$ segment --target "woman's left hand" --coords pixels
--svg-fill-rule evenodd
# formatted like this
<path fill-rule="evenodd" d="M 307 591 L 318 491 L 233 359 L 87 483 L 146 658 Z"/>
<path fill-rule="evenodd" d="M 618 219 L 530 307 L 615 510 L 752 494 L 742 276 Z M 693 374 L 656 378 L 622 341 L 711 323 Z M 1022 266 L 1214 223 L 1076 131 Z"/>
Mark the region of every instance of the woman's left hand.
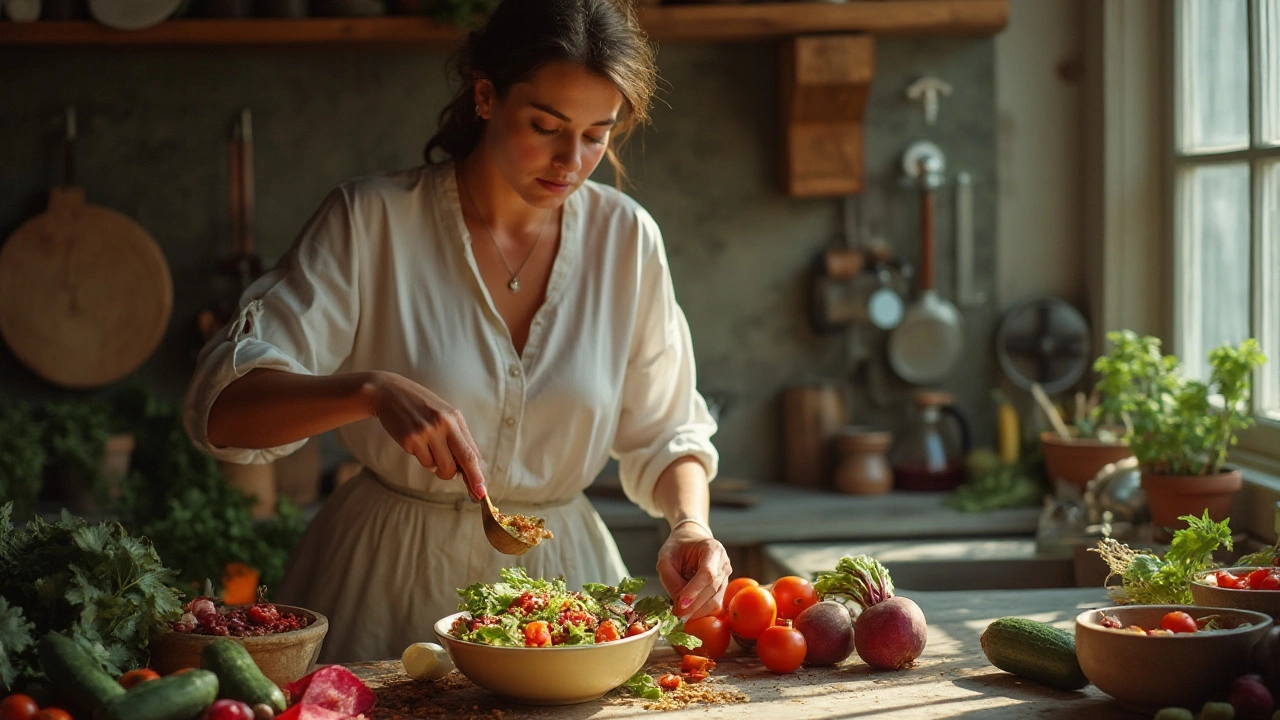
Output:
<path fill-rule="evenodd" d="M 674 529 L 659 551 L 657 569 L 660 579 L 673 601 L 675 614 L 685 621 L 719 612 L 732 567 L 724 546 L 705 529 L 692 522 L 687 522 Z"/>

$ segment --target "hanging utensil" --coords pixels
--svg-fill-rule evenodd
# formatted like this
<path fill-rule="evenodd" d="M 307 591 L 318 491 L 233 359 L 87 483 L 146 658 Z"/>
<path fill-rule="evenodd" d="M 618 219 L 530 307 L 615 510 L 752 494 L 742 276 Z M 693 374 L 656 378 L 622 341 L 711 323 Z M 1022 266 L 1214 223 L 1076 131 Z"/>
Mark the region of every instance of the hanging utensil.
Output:
<path fill-rule="evenodd" d="M 0 333 L 21 362 L 46 381 L 68 388 L 85 389 L 108 385 L 132 373 L 152 354 L 165 334 L 172 309 L 173 291 L 169 269 L 159 245 L 141 225 L 115 210 L 86 203 L 84 189 L 76 184 L 76 109 L 67 108 L 64 154 L 64 184 L 50 188 L 49 209 L 20 226 L 0 249 Z"/>
<path fill-rule="evenodd" d="M 947 377 L 962 356 L 964 339 L 961 318 L 955 307 L 936 293 L 934 269 L 936 215 L 934 190 L 942 184 L 945 160 L 941 150 L 931 143 L 921 141 L 910 147 L 904 157 L 904 170 L 917 181 L 920 195 L 921 241 L 919 283 L 920 297 L 907 311 L 902 321 L 890 336 L 888 347 L 889 362 L 894 371 L 905 381 L 916 384 L 935 383 Z"/>

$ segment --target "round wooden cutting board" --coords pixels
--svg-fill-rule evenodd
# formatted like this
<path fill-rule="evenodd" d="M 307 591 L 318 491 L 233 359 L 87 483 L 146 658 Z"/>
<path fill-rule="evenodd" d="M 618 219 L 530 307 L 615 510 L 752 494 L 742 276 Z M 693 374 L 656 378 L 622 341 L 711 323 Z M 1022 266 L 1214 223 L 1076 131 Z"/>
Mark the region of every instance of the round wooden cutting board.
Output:
<path fill-rule="evenodd" d="M 0 333 L 17 357 L 32 371 L 49 382 L 69 388 L 84 389 L 106 385 L 131 374 L 151 355 L 164 335 L 171 314 L 173 295 L 171 276 L 162 252 L 146 230 L 125 215 L 107 208 L 85 204 L 83 188 L 72 185 L 51 188 L 48 210 L 22 224 L 0 249 Z"/>

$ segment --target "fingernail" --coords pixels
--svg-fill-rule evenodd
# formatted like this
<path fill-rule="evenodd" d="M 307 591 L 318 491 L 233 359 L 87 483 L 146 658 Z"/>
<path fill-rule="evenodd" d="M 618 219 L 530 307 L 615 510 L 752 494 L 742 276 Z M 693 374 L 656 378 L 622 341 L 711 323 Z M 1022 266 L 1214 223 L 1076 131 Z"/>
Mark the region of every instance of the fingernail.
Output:
<path fill-rule="evenodd" d="M 483 499 L 487 495 L 487 491 L 484 484 L 480 483 L 475 486 L 475 499 L 478 501 Z"/>
<path fill-rule="evenodd" d="M 681 609 L 687 608 L 693 602 L 693 598 L 689 597 L 681 598 L 680 604 Z"/>

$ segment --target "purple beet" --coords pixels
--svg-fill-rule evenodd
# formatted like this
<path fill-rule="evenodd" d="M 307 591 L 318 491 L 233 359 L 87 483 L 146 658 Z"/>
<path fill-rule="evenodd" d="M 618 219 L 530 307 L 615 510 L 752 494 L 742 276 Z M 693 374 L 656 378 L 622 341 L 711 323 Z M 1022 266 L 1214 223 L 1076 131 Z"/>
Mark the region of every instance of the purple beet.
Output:
<path fill-rule="evenodd" d="M 911 667 L 925 648 L 928 634 L 925 616 L 916 603 L 905 597 L 895 596 L 870 606 L 860 614 L 854 625 L 854 642 L 858 655 L 871 666 L 880 669 L 905 669 Z"/>

